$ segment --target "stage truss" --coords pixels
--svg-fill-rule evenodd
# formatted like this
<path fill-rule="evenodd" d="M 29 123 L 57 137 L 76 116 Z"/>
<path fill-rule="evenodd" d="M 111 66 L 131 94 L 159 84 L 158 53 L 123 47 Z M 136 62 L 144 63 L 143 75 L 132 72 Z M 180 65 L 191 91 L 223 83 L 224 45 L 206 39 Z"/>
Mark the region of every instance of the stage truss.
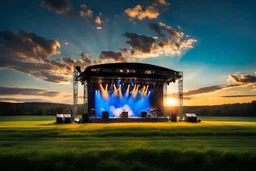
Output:
<path fill-rule="evenodd" d="M 154 85 L 154 86 L 159 84 L 163 86 L 163 113 L 166 118 L 168 114 L 167 106 L 167 102 L 168 94 L 167 87 L 171 81 L 172 82 L 174 83 L 177 79 L 178 83 L 178 93 L 179 111 L 179 115 L 182 119 L 183 117 L 183 72 L 176 72 L 174 76 L 176 79 L 168 79 L 167 83 L 166 80 L 159 78 L 160 79 L 154 78 L 136 78 L 138 77 L 121 78 L 124 84 L 125 83 L 129 83 L 134 82 L 135 84 L 139 83 L 148 84 Z M 84 100 L 84 113 L 88 113 L 88 84 L 87 80 L 81 80 L 80 73 L 75 70 L 77 69 L 74 69 L 73 78 L 73 103 L 74 101 L 73 108 L 73 117 L 75 118 L 77 117 L 78 109 L 78 84 L 79 80 L 82 84 L 84 89 L 83 102 Z M 115 77 L 111 76 L 111 80 L 109 77 L 92 76 L 90 79 L 90 83 L 108 84 L 115 83 L 116 80 L 120 79 L 120 76 Z M 154 74 L 165 75 L 170 74 L 170 72 L 166 71 L 154 71 Z M 103 69 L 108 73 L 113 73 L 117 71 L 114 69 Z M 92 72 L 96 72 L 100 70 L 97 69 L 91 69 Z M 131 74 L 135 70 L 130 70 Z"/>

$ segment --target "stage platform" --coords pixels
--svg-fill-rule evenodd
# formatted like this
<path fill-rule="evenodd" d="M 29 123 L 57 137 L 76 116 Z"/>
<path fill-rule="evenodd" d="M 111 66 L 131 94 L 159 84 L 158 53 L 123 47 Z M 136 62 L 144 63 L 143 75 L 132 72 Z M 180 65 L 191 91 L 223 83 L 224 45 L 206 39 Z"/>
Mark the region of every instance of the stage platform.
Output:
<path fill-rule="evenodd" d="M 166 118 L 146 118 L 138 117 L 122 118 L 107 118 L 109 119 L 97 118 L 92 117 L 88 119 L 91 121 L 89 122 L 94 123 L 122 123 L 127 122 L 125 123 L 130 122 L 167 122 L 170 121 Z"/>

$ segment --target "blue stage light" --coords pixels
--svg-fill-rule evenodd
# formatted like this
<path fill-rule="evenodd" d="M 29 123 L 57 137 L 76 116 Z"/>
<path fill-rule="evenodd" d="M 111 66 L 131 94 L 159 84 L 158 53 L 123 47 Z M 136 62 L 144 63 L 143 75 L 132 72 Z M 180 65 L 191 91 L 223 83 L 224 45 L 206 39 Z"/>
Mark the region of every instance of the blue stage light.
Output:
<path fill-rule="evenodd" d="M 149 93 L 143 98 L 140 91 L 139 94 L 135 100 L 130 92 L 128 96 L 124 96 L 121 98 L 118 96 L 113 96 L 111 95 L 115 92 L 108 92 L 110 98 L 105 100 L 102 96 L 100 91 L 96 90 L 95 91 L 95 106 L 96 116 L 98 117 L 102 117 L 102 111 L 108 111 L 110 115 L 111 116 L 116 115 L 114 116 L 118 116 L 123 110 L 128 108 L 129 117 L 132 112 L 132 116 L 140 116 L 141 111 L 149 112 L 150 106 L 151 108 L 150 99 L 150 90 Z M 122 90 L 122 94 L 126 92 L 126 90 Z"/>

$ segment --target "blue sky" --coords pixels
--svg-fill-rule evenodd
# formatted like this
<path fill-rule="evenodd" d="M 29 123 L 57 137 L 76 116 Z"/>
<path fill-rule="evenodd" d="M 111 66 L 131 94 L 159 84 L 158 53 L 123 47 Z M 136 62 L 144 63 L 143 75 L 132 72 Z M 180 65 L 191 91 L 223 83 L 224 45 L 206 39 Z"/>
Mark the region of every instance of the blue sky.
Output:
<path fill-rule="evenodd" d="M 183 39 L 191 39 L 196 40 L 191 47 L 181 51 L 180 55 L 158 55 L 154 57 L 141 58 L 139 54 L 135 57 L 136 61 L 159 65 L 184 72 L 184 91 L 198 90 L 199 93 L 192 94 L 190 100 L 185 101 L 189 105 L 214 104 L 240 102 L 249 102 L 256 98 L 252 97 L 234 98 L 224 98 L 220 96 L 228 95 L 232 96 L 239 95 L 251 95 L 256 94 L 255 87 L 256 64 L 254 42 L 256 39 L 256 13 L 255 8 L 256 2 L 252 0 L 173 0 L 160 1 L 166 3 L 161 5 L 159 0 L 144 0 L 140 1 L 132 0 L 128 1 L 114 0 L 105 1 L 103 0 L 63 0 L 59 2 L 68 3 L 72 8 L 74 15 L 68 16 L 64 13 L 58 13 L 57 11 L 51 10 L 49 6 L 43 6 L 41 0 L 29 1 L 25 0 L 21 1 L 9 0 L 11 1 L 1 2 L 0 13 L 1 20 L 0 27 L 0 31 L 8 30 L 15 34 L 18 30 L 22 30 L 26 32 L 31 32 L 46 39 L 58 41 L 61 46 L 58 54 L 48 54 L 48 58 L 52 59 L 69 57 L 74 60 L 79 60 L 79 57 L 82 52 L 90 54 L 93 60 L 98 60 L 102 51 L 107 51 L 120 52 L 120 48 L 133 48 L 126 44 L 127 38 L 123 36 L 126 32 L 130 32 L 151 37 L 156 37 L 160 38 L 155 32 L 149 29 L 148 23 L 163 23 L 167 26 L 170 26 L 178 32 L 182 32 L 189 37 Z M 72 97 L 64 99 L 62 97 L 72 94 L 72 87 L 70 82 L 62 83 L 54 83 L 38 77 L 28 72 L 12 69 L 6 63 L 0 66 L 0 87 L 17 87 L 26 89 L 39 89 L 60 92 L 56 97 L 48 97 L 43 96 L 38 99 L 49 101 L 53 99 L 57 99 L 65 103 L 72 103 Z M 146 17 L 142 19 L 134 18 L 128 15 L 124 10 L 133 9 L 139 4 L 144 10 L 151 6 L 160 14 L 154 18 Z M 9 98 L 24 98 L 29 99 L 34 97 L 22 94 L 0 94 L 2 100 Z M 93 17 L 82 17 L 79 12 L 89 10 L 93 11 Z M 103 22 L 102 24 L 95 24 L 95 16 L 99 16 Z M 213 90 L 211 88 L 217 85 L 224 87 L 221 89 Z M 199 89 L 207 87 L 212 91 L 203 92 Z M 170 92 L 176 91 L 174 85 L 169 87 Z M 240 85 L 226 89 L 226 86 L 232 84 Z M 82 9 L 80 4 L 86 4 L 86 9 Z M 15 50 L 14 46 L 7 45 L 11 50 Z M 235 76 L 240 79 L 238 81 L 229 75 Z M 212 98 L 207 101 L 203 100 L 205 97 Z M 101 30 L 95 29 L 101 26 Z M 40 61 L 44 63 L 47 61 Z"/>

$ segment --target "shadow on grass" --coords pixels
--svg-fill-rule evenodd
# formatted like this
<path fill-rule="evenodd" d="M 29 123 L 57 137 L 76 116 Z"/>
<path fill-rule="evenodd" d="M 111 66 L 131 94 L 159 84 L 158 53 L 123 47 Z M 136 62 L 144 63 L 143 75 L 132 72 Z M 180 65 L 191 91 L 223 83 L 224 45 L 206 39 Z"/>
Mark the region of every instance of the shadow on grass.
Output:
<path fill-rule="evenodd" d="M 133 170 L 148 170 L 146 171 L 155 170 L 213 170 L 248 170 L 254 167 L 254 164 L 256 160 L 256 155 L 251 153 L 236 153 L 212 150 L 204 151 L 185 151 L 160 148 L 156 148 L 126 149 L 127 150 L 119 149 L 111 149 L 105 148 L 107 149 L 77 150 L 66 149 L 58 150 L 36 150 L 21 151 L 23 150 L 7 153 L 0 153 L 0 165 L 3 170 L 58 170 Z"/>

